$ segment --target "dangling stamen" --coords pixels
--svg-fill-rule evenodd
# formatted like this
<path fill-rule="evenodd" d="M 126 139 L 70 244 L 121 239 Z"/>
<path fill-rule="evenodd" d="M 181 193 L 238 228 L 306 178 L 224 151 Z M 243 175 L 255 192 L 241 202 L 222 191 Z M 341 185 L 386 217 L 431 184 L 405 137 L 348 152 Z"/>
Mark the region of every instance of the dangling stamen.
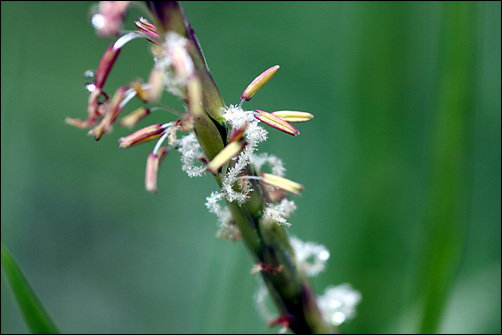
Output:
<path fill-rule="evenodd" d="M 157 154 L 162 144 L 168 136 L 169 134 L 169 132 L 164 132 L 164 133 L 157 142 L 152 152 L 155 154 Z"/>
<path fill-rule="evenodd" d="M 136 90 L 132 89 L 128 89 L 125 93 L 125 96 L 119 106 L 119 107 L 123 109 L 128 102 L 135 96 L 137 95 L 137 94 Z"/>
<path fill-rule="evenodd" d="M 152 41 L 152 37 L 151 36 L 147 34 L 142 32 L 132 31 L 122 36 L 115 42 L 113 46 L 114 50 L 116 50 L 121 49 L 124 45 L 133 40 L 137 38 L 144 38 L 148 40 Z"/>
<path fill-rule="evenodd" d="M 145 175 L 145 186 L 146 190 L 150 192 L 155 194 L 157 191 L 157 187 L 158 171 L 160 163 L 168 151 L 168 147 L 164 147 L 158 152 L 151 152 L 148 157 Z"/>

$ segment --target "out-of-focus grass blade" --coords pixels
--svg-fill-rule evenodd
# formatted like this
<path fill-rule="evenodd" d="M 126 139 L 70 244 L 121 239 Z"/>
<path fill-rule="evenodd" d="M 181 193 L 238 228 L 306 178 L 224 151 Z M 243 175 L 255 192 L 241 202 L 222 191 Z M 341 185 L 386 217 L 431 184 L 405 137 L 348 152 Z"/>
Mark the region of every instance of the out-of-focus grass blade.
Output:
<path fill-rule="evenodd" d="M 31 332 L 37 334 L 55 334 L 59 333 L 56 327 L 45 310 L 24 276 L 20 268 L 12 256 L 2 243 L 1 246 L 1 256 L 2 268 L 3 268 L 8 281 L 13 291 L 15 299 L 19 306 L 24 319 Z"/>
<path fill-rule="evenodd" d="M 419 327 L 419 333 L 429 334 L 438 332 L 441 325 L 444 311 L 464 249 L 467 218 L 469 180 L 464 177 L 470 175 L 468 158 L 472 120 L 474 70 L 475 20 L 478 4 L 466 2 L 442 3 L 442 34 L 440 42 L 442 46 L 439 61 L 437 99 L 430 154 L 430 186 L 428 190 L 424 221 L 425 233 L 422 269 L 422 279 L 420 285 L 420 297 L 422 304 L 421 319 Z"/>

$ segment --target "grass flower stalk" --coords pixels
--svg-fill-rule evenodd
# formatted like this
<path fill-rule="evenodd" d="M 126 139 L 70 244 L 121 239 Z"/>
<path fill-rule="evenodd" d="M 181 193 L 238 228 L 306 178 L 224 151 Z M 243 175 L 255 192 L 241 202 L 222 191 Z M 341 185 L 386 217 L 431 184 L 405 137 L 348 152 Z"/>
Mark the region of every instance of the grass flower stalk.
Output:
<path fill-rule="evenodd" d="M 279 66 L 273 66 L 258 76 L 242 93 L 240 105 L 226 105 L 214 81 L 195 35 L 180 4 L 173 1 L 148 1 L 146 7 L 152 23 L 143 17 L 136 21 L 137 31 L 126 33 L 107 49 L 95 74 L 96 81 L 89 99 L 87 120 L 66 119 L 68 123 L 83 128 L 95 127 L 88 132 L 97 140 L 110 131 L 119 114 L 127 112 L 127 102 L 136 97 L 145 104 L 144 108 L 136 110 L 121 119 L 124 126 L 131 127 L 140 119 L 148 116 L 153 109 L 150 105 L 161 104 L 162 91 L 167 91 L 183 100 L 186 106 L 185 112 L 176 111 L 177 120 L 163 124 L 153 124 L 118 140 L 122 149 L 146 142 L 157 141 L 147 160 L 145 183 L 146 189 L 153 193 L 157 192 L 157 175 L 160 170 L 160 164 L 167 151 L 174 150 L 180 152 L 183 170 L 191 177 L 203 176 L 209 172 L 213 175 L 220 189 L 207 197 L 206 205 L 209 211 L 217 215 L 220 223 L 217 236 L 236 241 L 242 239 L 255 264 L 252 272 L 261 276 L 264 287 L 277 309 L 273 317 L 270 312 L 260 311 L 267 317 L 269 326 L 278 326 L 296 333 L 335 333 L 339 324 L 353 316 L 361 295 L 347 284 L 341 289 L 331 288 L 321 297 L 317 297 L 307 277 L 321 272 L 329 256 L 327 249 L 320 245 L 302 242 L 288 235 L 287 228 L 291 224 L 286 220 L 296 208 L 293 201 L 287 198 L 288 194 L 299 195 L 304 186 L 285 177 L 282 161 L 274 155 L 257 153 L 258 144 L 266 140 L 267 132 L 261 125 L 265 124 L 294 136 L 300 133 L 290 122 L 304 122 L 313 118 L 312 114 L 298 111 L 280 111 L 269 113 L 261 110 L 245 111 L 242 104 L 250 99 L 278 72 Z M 131 39 L 142 38 L 149 42 L 155 63 L 147 83 L 136 81 L 120 87 L 111 100 L 103 87 L 121 50 Z M 101 23 L 96 28 L 99 36 L 116 36 L 119 20 L 125 18 L 126 3 L 105 2 L 99 6 L 105 10 L 96 21 Z M 260 293 L 256 301 L 261 302 L 264 295 Z"/>

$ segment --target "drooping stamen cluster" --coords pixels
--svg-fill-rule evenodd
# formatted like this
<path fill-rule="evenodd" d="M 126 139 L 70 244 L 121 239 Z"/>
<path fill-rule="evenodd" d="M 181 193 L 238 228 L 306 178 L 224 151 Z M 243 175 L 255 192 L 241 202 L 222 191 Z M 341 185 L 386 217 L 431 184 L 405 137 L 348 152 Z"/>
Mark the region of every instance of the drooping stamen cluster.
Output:
<path fill-rule="evenodd" d="M 66 122 L 80 128 L 88 128 L 93 126 L 101 119 L 98 125 L 87 134 L 94 135 L 95 139 L 99 140 L 103 133 L 110 131 L 112 125 L 127 103 L 136 95 L 144 102 L 148 101 L 150 97 L 146 89 L 154 85 L 142 85 L 137 82 L 133 82 L 129 85 L 130 89 L 125 92 L 128 86 L 124 86 L 117 91 L 112 103 L 109 103 L 108 95 L 103 90 L 104 85 L 113 66 L 120 52 L 125 44 L 137 38 L 143 38 L 148 40 L 153 43 L 159 44 L 158 38 L 153 37 L 151 30 L 153 25 L 147 29 L 141 26 L 139 31 L 130 32 L 122 36 L 113 44 L 108 47 L 103 56 L 94 75 L 94 80 L 91 86 L 87 86 L 91 91 L 88 102 L 88 115 L 87 120 L 81 120 L 70 118 L 66 118 Z M 102 19 L 112 14 L 102 15 Z M 140 18 L 142 22 L 149 22 L 144 19 Z M 103 96 L 106 101 L 99 101 Z M 113 19 L 117 19 L 114 15 Z"/>
<path fill-rule="evenodd" d="M 80 128 L 94 127 L 87 133 L 99 140 L 103 134 L 109 132 L 126 105 L 135 96 L 145 103 L 158 99 L 158 91 L 164 87 L 173 94 L 183 99 L 190 95 L 188 101 L 196 101 L 189 108 L 191 115 L 203 112 L 197 102 L 201 100 L 201 84 L 196 76 L 192 60 L 187 51 L 189 41 L 174 32 L 168 32 L 165 37 L 165 42 L 161 43 L 155 26 L 141 17 L 135 23 L 139 30 L 125 34 L 107 49 L 98 66 L 88 104 L 88 119 L 83 121 L 69 118 L 65 121 Z M 232 159 L 239 155 L 238 163 L 233 165 L 223 179 L 223 187 L 231 200 L 238 200 L 241 204 L 246 198 L 245 193 L 250 191 L 250 187 L 240 194 L 234 191 L 233 185 L 249 161 L 258 143 L 266 140 L 266 131 L 257 125 L 255 118 L 277 129 L 293 135 L 299 135 L 298 131 L 286 121 L 289 117 L 294 122 L 309 121 L 313 115 L 304 112 L 284 111 L 269 113 L 259 110 L 255 112 L 246 112 L 241 109 L 242 103 L 251 99 L 256 93 L 280 68 L 276 65 L 260 74 L 243 92 L 239 107 L 230 106 L 224 113 L 225 118 L 233 130 L 228 145 L 207 165 L 206 169 L 214 174 Z M 134 80 L 129 86 L 121 86 L 110 101 L 103 89 L 106 80 L 123 46 L 136 38 L 143 38 L 155 44 L 152 49 L 155 57 L 155 64 L 147 85 Z M 156 139 L 161 143 L 171 134 L 171 144 L 177 144 L 176 131 L 171 123 L 163 125 L 159 124 L 152 125 L 139 130 L 130 135 L 119 140 L 121 149 Z M 297 195 L 303 187 L 280 176 L 263 173 L 259 178 L 265 183 Z M 141 106 L 119 121 L 120 125 L 131 128 L 150 113 L 151 109 Z M 198 167 L 195 174 L 191 164 L 194 160 L 194 147 L 187 151 L 184 145 L 176 147 L 189 156 L 183 158 L 185 169 L 191 176 L 203 174 Z M 117 18 L 123 17 L 123 7 L 118 8 L 116 15 L 112 15 L 108 5 L 101 6 L 106 10 L 99 18 L 113 27 L 118 27 Z M 177 122 L 176 127 L 191 130 L 190 117 L 185 117 Z M 158 149 L 153 151 L 147 162 L 153 162 L 158 153 Z M 153 171 L 147 171 L 148 179 L 152 180 Z M 154 171 L 158 170 L 158 165 L 149 163 L 146 167 L 155 166 Z M 149 190 L 155 192 L 156 188 L 149 186 Z M 182 143 L 193 143 L 188 139 Z M 201 159 L 203 155 L 198 155 L 197 159 Z M 250 183 L 241 182 L 244 186 Z M 106 101 L 100 101 L 104 96 Z"/>
<path fill-rule="evenodd" d="M 132 82 L 127 86 L 121 86 L 110 100 L 103 87 L 121 50 L 128 42 L 138 38 L 142 38 L 154 43 L 154 52 L 159 53 L 160 41 L 155 26 L 141 17 L 135 23 L 139 30 L 127 33 L 121 37 L 106 50 L 93 77 L 93 82 L 88 84 L 88 88 L 91 92 L 88 104 L 88 115 L 87 120 L 81 120 L 68 118 L 64 121 L 80 128 L 94 127 L 87 133 L 97 140 L 101 139 L 102 135 L 109 132 L 126 105 L 130 101 L 135 97 L 145 103 L 158 101 L 159 96 L 158 91 L 165 83 L 159 81 L 168 71 L 158 71 L 154 68 L 148 84 L 143 84 L 136 80 Z M 171 145 L 176 145 L 176 130 L 188 131 L 192 129 L 190 116 L 185 115 L 176 122 L 150 125 L 135 132 L 128 136 L 119 139 L 120 148 L 127 148 L 135 145 L 153 140 L 160 139 L 158 144 L 147 159 L 147 168 L 145 181 L 146 189 L 154 193 L 157 189 L 156 184 L 156 176 L 161 159 L 168 150 L 159 148 L 161 144 L 167 137 Z M 156 107 L 152 108 L 140 107 L 121 119 L 118 124 L 124 127 L 131 128 L 154 110 L 163 108 Z M 110 18 L 110 13 L 105 11 L 100 20 L 107 22 L 106 17 Z M 172 32 L 171 39 L 183 40 L 182 36 L 175 36 Z M 114 16 L 110 19 L 115 20 L 118 16 Z M 174 111 L 178 116 L 182 113 Z"/>

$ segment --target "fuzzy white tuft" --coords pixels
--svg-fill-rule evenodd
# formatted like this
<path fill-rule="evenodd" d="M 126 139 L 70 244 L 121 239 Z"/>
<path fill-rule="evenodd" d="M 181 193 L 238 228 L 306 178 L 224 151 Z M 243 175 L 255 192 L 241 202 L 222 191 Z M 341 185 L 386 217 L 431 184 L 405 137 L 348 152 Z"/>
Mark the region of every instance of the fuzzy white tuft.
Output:
<path fill-rule="evenodd" d="M 200 162 L 199 158 L 203 157 L 202 151 L 198 142 L 195 136 L 196 135 L 192 133 L 185 136 L 178 140 L 178 151 L 181 153 L 182 169 L 184 171 L 191 177 L 199 177 L 205 174 L 207 168 Z"/>
<path fill-rule="evenodd" d="M 299 239 L 295 237 L 291 237 L 290 241 L 295 253 L 297 264 L 308 276 L 315 276 L 324 270 L 326 261 L 328 260 L 330 255 L 329 252 L 325 246 L 311 242 L 304 242 Z"/>
<path fill-rule="evenodd" d="M 332 286 L 328 287 L 323 295 L 318 297 L 318 304 L 325 322 L 333 324 L 334 326 L 338 326 L 347 320 L 354 318 L 356 314 L 355 309 L 362 298 L 361 294 L 356 290 L 354 290 L 350 284 L 346 283 L 334 287 Z"/>

